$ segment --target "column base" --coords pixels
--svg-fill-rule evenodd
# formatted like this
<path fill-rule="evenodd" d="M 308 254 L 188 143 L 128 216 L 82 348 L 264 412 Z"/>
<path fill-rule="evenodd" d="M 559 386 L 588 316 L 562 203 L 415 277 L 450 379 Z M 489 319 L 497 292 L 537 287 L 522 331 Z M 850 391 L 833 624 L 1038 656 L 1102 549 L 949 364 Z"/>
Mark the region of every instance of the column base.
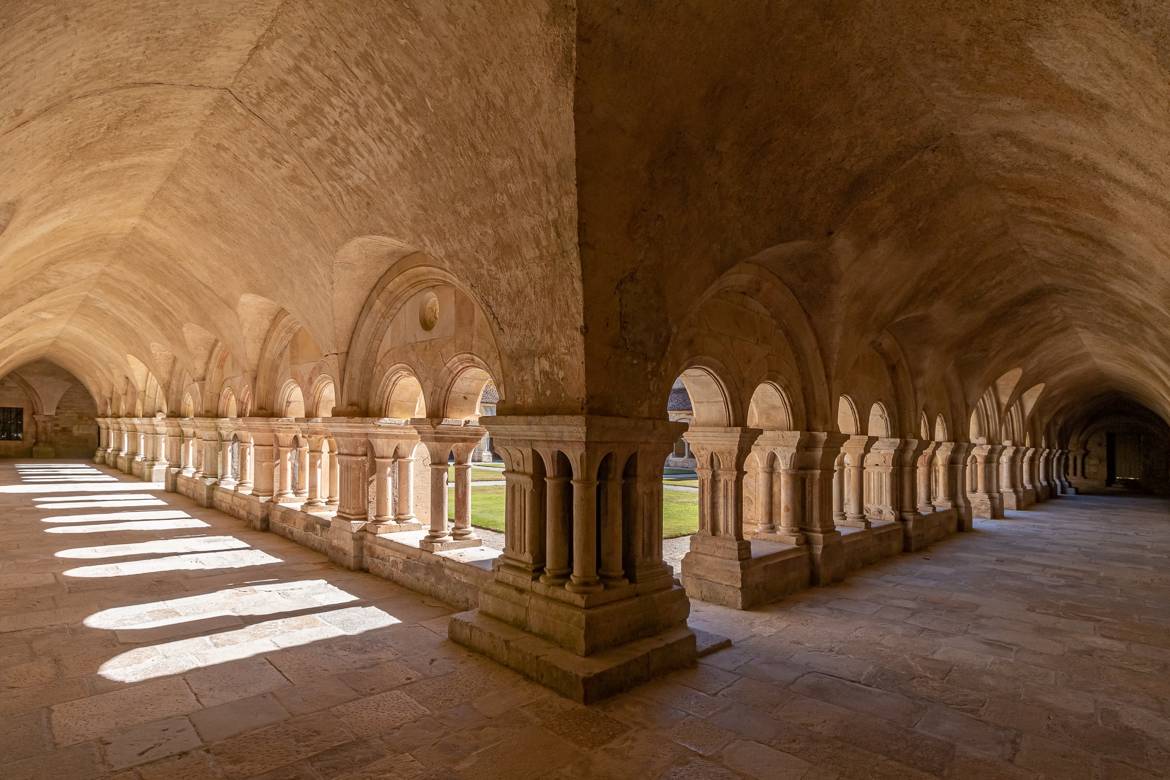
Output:
<path fill-rule="evenodd" d="M 428 540 L 425 537 L 419 541 L 419 548 L 431 552 L 437 552 L 449 550 L 477 547 L 481 545 L 482 541 L 477 537 L 460 539 L 456 539 L 451 537 L 439 540 Z"/>
<path fill-rule="evenodd" d="M 165 483 L 168 470 L 167 464 L 152 463 L 148 463 L 144 468 L 143 479 L 150 482 L 154 482 Z"/>
<path fill-rule="evenodd" d="M 448 625 L 448 636 L 454 642 L 476 651 L 577 702 L 589 704 L 632 688 L 670 671 L 695 665 L 697 659 L 696 636 L 685 624 L 647 638 L 640 639 L 587 656 L 578 655 L 552 642 L 491 617 L 478 610 L 455 614 Z"/>
<path fill-rule="evenodd" d="M 810 562 L 810 580 L 812 585 L 823 586 L 844 580 L 846 573 L 846 560 L 841 534 L 837 531 L 815 531 L 805 530 L 805 535 L 808 541 L 808 551 Z"/>
<path fill-rule="evenodd" d="M 750 542 L 749 558 L 739 559 L 723 556 L 696 548 L 693 539 L 692 550 L 684 556 L 681 566 L 681 579 L 689 597 L 737 609 L 744 609 L 775 601 L 807 587 L 812 580 L 812 544 L 798 547 L 762 541 Z"/>
<path fill-rule="evenodd" d="M 796 546 L 807 544 L 807 540 L 803 532 L 778 528 L 773 531 L 758 531 L 751 536 L 752 540 Z"/>
<path fill-rule="evenodd" d="M 976 493 L 970 494 L 970 503 L 973 516 L 986 519 L 1004 519 L 1003 507 L 1000 494 Z"/>
<path fill-rule="evenodd" d="M 1011 490 L 1005 490 L 1000 492 L 1002 506 L 1006 510 L 1020 510 L 1025 508 L 1023 491 Z"/>
<path fill-rule="evenodd" d="M 928 545 L 926 517 L 921 513 L 916 512 L 912 513 L 906 512 L 898 519 L 903 529 L 903 552 L 913 552 L 924 548 Z"/>
<path fill-rule="evenodd" d="M 364 558 L 364 528 L 367 522 L 363 520 L 349 520 L 334 516 L 331 521 L 328 536 L 329 540 L 328 553 L 330 559 L 339 565 L 352 570 L 359 570 L 363 568 Z"/>

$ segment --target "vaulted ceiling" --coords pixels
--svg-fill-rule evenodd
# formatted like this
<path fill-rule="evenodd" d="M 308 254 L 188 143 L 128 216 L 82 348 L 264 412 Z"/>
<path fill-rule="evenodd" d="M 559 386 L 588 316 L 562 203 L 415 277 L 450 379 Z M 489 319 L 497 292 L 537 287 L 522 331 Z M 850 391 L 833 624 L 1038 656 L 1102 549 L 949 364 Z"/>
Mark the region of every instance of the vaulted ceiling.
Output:
<path fill-rule="evenodd" d="M 661 360 L 680 323 L 710 285 L 738 262 L 761 264 L 788 284 L 817 332 L 830 384 L 844 382 L 859 353 L 885 334 L 898 339 L 920 385 L 940 384 L 953 371 L 969 403 L 1006 370 L 1023 368 L 1022 388 L 1044 381 L 1047 414 L 1062 414 L 1102 397 L 1129 398 L 1170 419 L 1170 20 L 1159 0 L 952 0 L 830 0 L 826 2 L 648 3 L 515 0 L 480 9 L 468 3 L 280 0 L 187 3 L 13 0 L 0 5 L 0 287 L 0 373 L 44 356 L 75 372 L 98 394 L 118 386 L 132 356 L 161 376 L 173 362 L 198 375 L 197 332 L 247 355 L 252 301 L 270 301 L 301 320 L 326 352 L 345 352 L 353 299 L 403 252 L 425 251 L 475 289 L 497 328 L 505 364 L 564 407 L 652 415 L 679 368 Z M 344 249 L 366 236 L 401 250 L 355 258 Z"/>

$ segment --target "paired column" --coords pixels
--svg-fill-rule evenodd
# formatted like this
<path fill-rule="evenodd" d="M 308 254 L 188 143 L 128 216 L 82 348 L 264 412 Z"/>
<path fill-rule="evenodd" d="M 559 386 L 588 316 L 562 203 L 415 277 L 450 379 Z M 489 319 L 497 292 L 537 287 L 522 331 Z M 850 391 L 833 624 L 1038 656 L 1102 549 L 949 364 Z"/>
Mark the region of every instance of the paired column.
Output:
<path fill-rule="evenodd" d="M 683 426 L 662 421 L 585 416 L 481 417 L 505 463 L 506 503 L 505 546 L 491 582 L 481 591 L 478 610 L 454 616 L 449 627 L 450 638 L 520 670 L 580 701 L 593 701 L 695 660 L 694 636 L 686 626 L 689 604 L 662 559 L 662 465 Z M 708 518 L 708 528 L 733 528 L 724 514 L 740 497 L 715 477 L 703 495 L 720 518 Z M 740 452 L 738 485 L 742 486 L 742 464 L 751 442 Z M 573 656 L 596 656 L 588 670 Z M 622 652 L 598 657 L 600 651 L 623 646 Z M 517 643 L 517 629 L 529 635 L 523 643 Z"/>
<path fill-rule="evenodd" d="M 228 418 L 220 420 L 218 424 L 219 450 L 219 484 L 222 488 L 231 490 L 237 486 L 237 480 L 233 473 L 233 465 L 238 469 L 238 463 L 233 464 L 233 439 L 235 438 L 235 419 Z M 235 455 L 238 459 L 238 446 Z"/>
<path fill-rule="evenodd" d="M 273 501 L 278 503 L 291 502 L 295 500 L 293 481 L 293 461 L 298 455 L 298 450 L 293 443 L 293 435 L 286 432 L 278 432 L 275 437 L 275 453 L 276 481 Z"/>
<path fill-rule="evenodd" d="M 867 455 L 871 447 L 876 440 L 872 437 L 864 436 L 851 436 L 842 447 L 842 463 L 844 472 L 843 485 L 844 513 L 838 524 L 845 527 L 870 528 L 865 506 L 865 472 Z"/>
<path fill-rule="evenodd" d="M 997 484 L 998 470 L 997 466 L 1002 449 L 1001 445 L 981 443 L 974 446 L 976 484 L 974 493 L 969 496 L 974 516 L 992 519 L 1003 518 L 1003 508 L 1002 497 Z"/>
<path fill-rule="evenodd" d="M 100 464 L 105 462 L 105 452 L 107 445 L 109 434 L 108 421 L 104 418 L 96 418 L 99 430 L 99 437 L 98 444 L 93 457 L 94 462 Z"/>
<path fill-rule="evenodd" d="M 319 511 L 325 507 L 326 503 L 325 497 L 322 493 L 323 481 L 323 470 L 325 466 L 325 459 L 323 454 L 324 442 L 323 437 L 313 437 L 310 442 L 307 454 L 307 467 L 306 471 L 307 483 L 306 501 L 302 506 L 303 511 Z"/>
<path fill-rule="evenodd" d="M 915 490 L 917 501 L 917 510 L 919 514 L 926 515 L 931 514 L 935 511 L 932 488 L 932 476 L 937 479 L 937 470 L 934 465 L 939 443 L 935 442 L 926 442 L 917 461 Z"/>
<path fill-rule="evenodd" d="M 436 419 L 416 419 L 411 421 L 420 442 L 427 450 L 430 461 L 430 525 L 428 533 L 420 542 L 421 548 L 433 551 L 479 546 L 480 541 L 471 528 L 470 454 L 484 435 L 484 429 L 476 425 L 452 424 Z M 448 528 L 448 477 L 449 459 L 454 456 L 455 488 L 455 522 L 453 530 Z"/>
<path fill-rule="evenodd" d="M 890 438 L 878 438 L 871 446 L 865 458 L 865 490 L 864 509 L 866 518 L 870 521 L 891 522 L 900 519 L 899 489 L 900 477 L 899 454 L 902 447 L 902 440 Z"/>

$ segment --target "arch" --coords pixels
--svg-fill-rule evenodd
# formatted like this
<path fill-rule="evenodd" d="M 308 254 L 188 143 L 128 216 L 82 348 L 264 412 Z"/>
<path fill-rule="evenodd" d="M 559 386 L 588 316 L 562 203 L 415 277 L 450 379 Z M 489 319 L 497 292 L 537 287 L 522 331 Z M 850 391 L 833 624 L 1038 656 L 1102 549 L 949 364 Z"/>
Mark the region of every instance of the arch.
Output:
<path fill-rule="evenodd" d="M 920 440 L 925 441 L 931 440 L 931 429 L 925 411 L 920 413 L 919 436 Z"/>
<path fill-rule="evenodd" d="M 998 441 L 998 418 L 993 390 L 989 388 L 976 403 L 971 413 L 969 428 L 970 441 L 974 443 L 993 443 Z"/>
<path fill-rule="evenodd" d="M 749 403 L 747 418 L 748 427 L 770 430 L 782 430 L 787 431 L 793 429 L 793 417 L 791 405 L 785 391 L 775 382 L 766 381 L 757 386 Z"/>
<path fill-rule="evenodd" d="M 368 294 L 354 325 L 342 380 L 342 395 L 346 407 L 361 407 L 382 402 L 386 395 L 386 375 L 379 376 L 379 369 L 385 359 L 382 348 L 396 318 L 410 302 L 432 289 L 448 288 L 471 303 L 475 325 L 469 329 L 457 327 L 455 336 L 442 336 L 455 341 L 449 347 L 464 354 L 470 346 L 476 350 L 476 358 L 493 379 L 501 398 L 507 397 L 506 378 L 496 340 L 498 324 L 476 294 L 451 273 L 434 265 L 426 255 L 416 252 L 396 257 Z M 429 380 L 435 375 L 411 370 L 416 382 L 421 375 Z M 452 321 L 441 317 L 439 329 L 446 327 L 442 323 Z M 435 385 L 427 385 L 433 391 Z"/>
<path fill-rule="evenodd" d="M 185 392 L 182 397 L 180 407 L 182 417 L 189 418 L 196 416 L 196 403 L 190 392 Z"/>
<path fill-rule="evenodd" d="M 270 409 L 279 414 L 285 400 L 283 396 L 287 388 L 287 382 L 282 385 L 279 380 L 286 364 L 285 357 L 292 340 L 303 327 L 291 314 L 282 309 L 273 317 L 261 348 L 256 373 L 256 399 L 262 409 Z"/>
<path fill-rule="evenodd" d="M 841 395 L 838 402 L 837 421 L 839 431 L 844 434 L 849 435 L 858 435 L 860 432 L 860 421 L 856 406 L 852 399 L 846 395 Z"/>
<path fill-rule="evenodd" d="M 448 419 L 472 420 L 478 418 L 480 411 L 480 401 L 484 390 L 493 379 L 485 363 L 476 356 L 469 354 L 462 354 L 448 361 L 446 373 L 451 377 L 446 383 L 442 398 L 441 415 Z"/>
<path fill-rule="evenodd" d="M 809 316 L 792 291 L 780 278 L 761 263 L 766 261 L 762 254 L 756 258 L 761 262 L 749 260 L 736 264 L 721 276 L 690 306 L 693 312 L 701 312 L 706 304 L 721 295 L 736 294 L 755 302 L 765 311 L 793 356 L 794 368 L 799 374 L 793 377 L 792 394 L 789 398 L 792 424 L 806 425 L 813 429 L 830 424 L 832 405 L 826 370 L 819 341 Z M 668 354 L 685 356 L 687 349 L 687 329 L 680 329 L 672 341 Z M 729 377 L 729 372 L 722 371 L 720 376 Z"/>
<path fill-rule="evenodd" d="M 1006 372 L 997 379 L 994 384 L 994 389 L 997 399 L 1001 405 L 1007 405 L 1010 400 L 1013 393 L 1023 374 L 1023 369 L 1017 367 Z"/>
<path fill-rule="evenodd" d="M 232 389 L 229 387 L 224 389 L 221 394 L 217 411 L 219 417 L 232 418 L 237 417 L 238 411 L 237 399 Z"/>
<path fill-rule="evenodd" d="M 422 386 L 413 370 L 404 364 L 397 364 L 384 374 L 375 395 L 375 411 L 382 417 L 401 419 L 408 419 L 427 416 L 427 407 Z"/>
<path fill-rule="evenodd" d="M 940 413 L 935 417 L 934 434 L 934 440 L 938 442 L 949 441 L 948 436 L 946 423 L 942 414 Z"/>
<path fill-rule="evenodd" d="M 284 383 L 277 398 L 276 411 L 280 417 L 303 418 L 305 414 L 305 405 L 303 392 L 298 384 L 290 379 Z"/>
<path fill-rule="evenodd" d="M 311 416 L 315 418 L 324 418 L 331 417 L 336 403 L 336 385 L 330 376 L 322 374 L 315 381 L 310 395 L 311 401 Z"/>
<path fill-rule="evenodd" d="M 871 406 L 869 414 L 867 429 L 867 435 L 882 438 L 889 438 L 892 434 L 890 417 L 886 407 L 882 402 L 878 401 Z"/>
<path fill-rule="evenodd" d="M 680 376 L 691 400 L 694 421 L 697 426 L 722 427 L 729 427 L 735 424 L 736 418 L 727 386 L 714 370 L 703 365 L 696 365 L 683 371 Z"/>

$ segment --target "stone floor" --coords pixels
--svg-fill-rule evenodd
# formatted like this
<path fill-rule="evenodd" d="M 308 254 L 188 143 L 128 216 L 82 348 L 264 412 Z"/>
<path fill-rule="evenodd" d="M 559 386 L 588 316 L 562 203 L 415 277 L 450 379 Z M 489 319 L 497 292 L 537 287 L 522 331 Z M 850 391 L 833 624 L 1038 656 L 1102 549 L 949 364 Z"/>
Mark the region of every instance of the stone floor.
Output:
<path fill-rule="evenodd" d="M 695 603 L 693 624 L 734 638 L 736 645 L 685 671 L 591 708 L 574 705 L 445 641 L 446 607 L 371 576 L 337 569 L 319 556 L 274 535 L 247 531 L 239 522 L 138 481 L 81 464 L 0 464 L 0 770 L 1 778 L 401 778 L 858 777 L 1153 777 L 1170 770 L 1170 522 L 1162 500 L 1067 497 L 953 538 L 926 552 L 886 561 L 836 587 L 813 590 L 764 610 L 742 613 Z"/>

